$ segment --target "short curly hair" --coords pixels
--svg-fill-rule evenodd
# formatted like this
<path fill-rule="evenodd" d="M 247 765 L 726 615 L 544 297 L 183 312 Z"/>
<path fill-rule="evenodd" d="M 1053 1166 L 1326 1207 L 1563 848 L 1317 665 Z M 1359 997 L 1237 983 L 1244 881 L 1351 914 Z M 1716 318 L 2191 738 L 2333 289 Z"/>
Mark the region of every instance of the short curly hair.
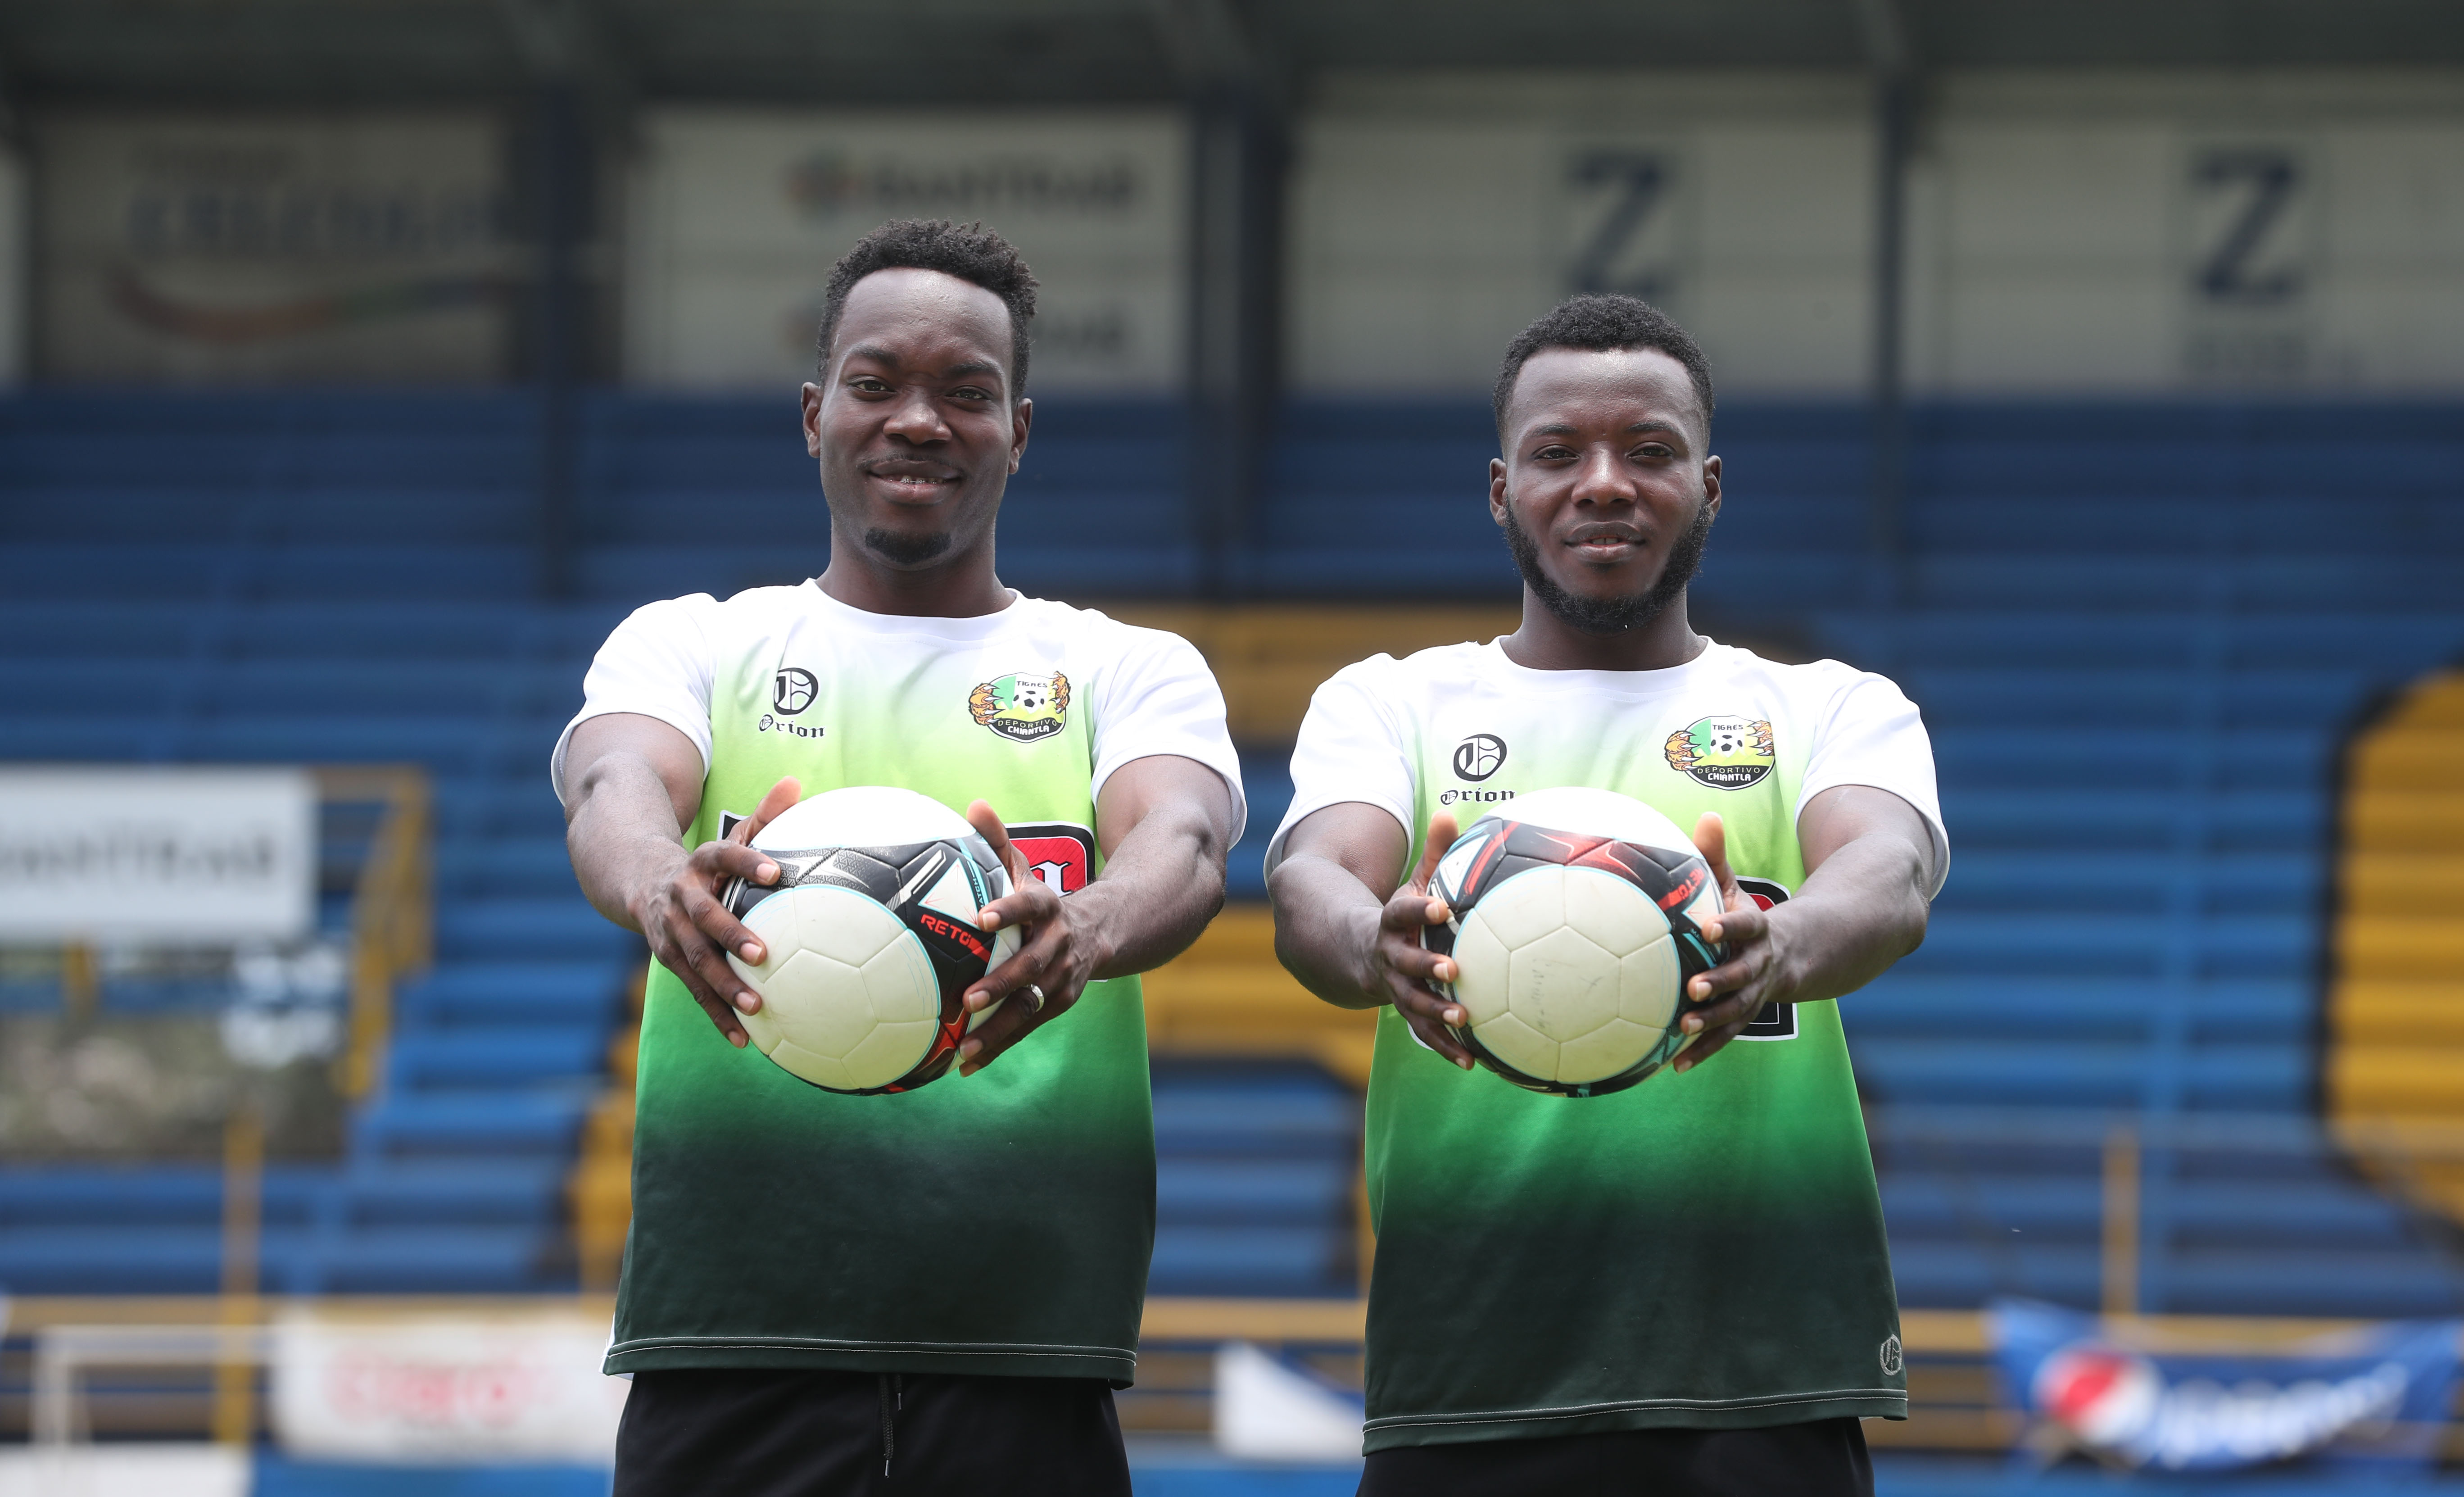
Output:
<path fill-rule="evenodd" d="M 833 340 L 848 296 L 861 279 L 882 270 L 913 268 L 935 271 L 982 287 L 1001 298 L 1008 310 L 1012 333 L 1011 399 L 1024 392 L 1029 360 L 1030 325 L 1036 310 L 1037 279 L 1014 245 L 979 222 L 962 225 L 947 219 L 902 219 L 887 222 L 866 234 L 831 268 L 816 337 L 817 371 L 826 378 Z"/>
<path fill-rule="evenodd" d="M 1703 350 L 1686 332 L 1658 308 L 1629 294 L 1606 293 L 1571 297 L 1524 329 L 1510 343 L 1492 390 L 1493 414 L 1503 441 L 1507 408 L 1524 364 L 1536 353 L 1552 347 L 1595 352 L 1653 348 L 1677 361 L 1685 370 L 1701 406 L 1707 432 L 1715 403 L 1711 369 Z"/>

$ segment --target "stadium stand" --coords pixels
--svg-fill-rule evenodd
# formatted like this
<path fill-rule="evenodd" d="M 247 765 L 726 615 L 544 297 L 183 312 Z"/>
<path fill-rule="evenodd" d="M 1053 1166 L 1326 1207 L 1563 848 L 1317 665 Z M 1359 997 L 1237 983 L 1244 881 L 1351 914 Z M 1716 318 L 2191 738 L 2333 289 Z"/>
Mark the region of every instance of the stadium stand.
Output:
<path fill-rule="evenodd" d="M 355 1117 L 340 1162 L 277 1164 L 268 1178 L 262 1280 L 275 1291 L 513 1290 L 569 1284 L 574 1266 L 561 1201 L 581 1115 L 596 1090 L 631 958 L 627 940 L 582 903 L 561 859 L 561 818 L 541 778 L 544 748 L 576 694 L 582 659 L 611 621 L 607 608 L 534 608 L 524 528 L 529 444 L 521 403 L 482 396 L 143 398 L 68 394 L 21 397 L 0 412 L 8 471 L 0 662 L 11 709 L 0 723 L 0 753 L 16 760 L 417 762 L 436 785 L 435 967 L 399 993 L 383 1083 Z M 218 1174 L 206 1166 L 109 1171 L 14 1166 L 0 1171 L 10 1203 L 0 1222 L 0 1280 L 20 1292 L 195 1292 L 219 1282 Z"/>
<path fill-rule="evenodd" d="M 2450 408 L 2350 407 L 2327 429 L 2256 405 L 1923 408 L 1910 432 L 1914 493 L 1896 602 L 1881 602 L 1866 548 L 1864 419 L 1844 407 L 1740 407 L 1721 418 L 1729 495 L 1697 606 L 1714 630 L 1888 671 L 1925 707 L 1939 752 L 1955 867 L 1925 951 L 1848 1006 L 1907 1304 L 1968 1307 L 1997 1291 L 2107 1300 L 2101 1172 L 2123 1125 L 2145 1164 L 2135 1303 L 2154 1310 L 2371 1315 L 2451 1310 L 2459 1301 L 2451 1261 L 2416 1210 L 2375 1186 L 2318 1126 L 2317 1028 L 2339 743 L 2370 701 L 2464 650 L 2453 579 L 2464 555 L 2464 425 Z M 418 761 L 437 784 L 437 967 L 403 993 L 385 1090 L 357 1118 L 341 1165 L 278 1167 L 267 1185 L 269 1288 L 543 1288 L 576 1275 L 566 1200 L 608 1216 L 608 1176 L 573 1173 L 583 1131 L 622 1145 L 627 943 L 574 893 L 541 767 L 591 648 L 626 607 L 652 596 L 792 580 L 822 548 L 825 519 L 783 405 L 604 394 L 586 407 L 581 597 L 534 603 L 532 407 L 522 395 L 137 397 L 51 391 L 0 406 L 4 461 L 0 755 L 18 760 Z M 1259 898 L 1258 855 L 1289 793 L 1279 753 L 1314 681 L 1374 636 L 1400 647 L 1492 631 L 1512 579 L 1478 499 L 1491 435 L 1478 405 L 1318 402 L 1289 411 L 1240 578 L 1253 592 L 1319 600 L 1225 616 L 1147 605 L 1216 653 L 1250 750 L 1251 832 L 1234 857 L 1235 899 Z M 1255 912 L 1235 909 L 1191 958 L 1153 980 L 1162 1176 L 1155 1287 L 1172 1292 L 1353 1293 L 1359 1029 L 1282 979 Z M 1052 401 L 1014 492 L 1002 571 L 1023 587 L 1075 597 L 1185 595 L 1198 561 L 1180 524 L 1181 439 L 1163 407 Z M 216 1273 L 209 1171 L 123 1172 L 0 1168 L 0 1279 L 25 1290 L 207 1288 Z M 1371 617 L 1359 605 L 1438 592 L 1489 613 Z M 161 1222 L 139 1261 L 112 1255 L 131 1222 Z"/>
<path fill-rule="evenodd" d="M 1969 1303 L 1990 1290 L 2095 1303 L 2095 1150 L 2070 1147 L 2039 1110 L 2100 1112 L 2146 1132 L 2139 1306 L 2155 1310 L 2379 1314 L 2446 1311 L 2458 1303 L 2454 1268 L 2427 1225 L 2368 1189 L 2317 1130 L 2317 1015 L 2338 746 L 2369 702 L 2464 648 L 2464 615 L 2451 587 L 2464 535 L 2455 497 L 2464 429 L 2451 408 L 2344 408 L 2326 424 L 2260 406 L 1943 409 L 1919 421 L 1906 609 L 1817 614 L 1822 649 L 1897 676 L 1924 707 L 1935 737 L 1955 864 L 1925 948 L 1847 1008 L 1861 1078 L 1887 1122 L 1877 1129 L 1903 1300 L 1916 1305 Z"/>
<path fill-rule="evenodd" d="M 2464 1222 L 2464 1096 L 2454 1083 L 2464 1065 L 2457 999 L 2464 996 L 2464 932 L 2453 916 L 2464 889 L 2464 676 L 2447 671 L 2405 693 L 2355 738 L 2347 753 L 2340 828 L 2334 970 L 2324 1030 L 2327 1104 L 2332 1125 L 2392 1186 Z"/>

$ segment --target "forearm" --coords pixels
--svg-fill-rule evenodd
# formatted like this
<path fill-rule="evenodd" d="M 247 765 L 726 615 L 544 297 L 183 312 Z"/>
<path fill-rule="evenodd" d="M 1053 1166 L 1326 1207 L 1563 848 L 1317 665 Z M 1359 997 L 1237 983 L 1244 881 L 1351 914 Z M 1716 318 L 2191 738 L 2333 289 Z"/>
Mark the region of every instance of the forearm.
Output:
<path fill-rule="evenodd" d="M 1351 871 L 1326 857 L 1299 855 L 1286 858 L 1269 880 L 1276 919 L 1276 953 L 1283 965 L 1310 992 L 1335 1006 L 1356 1009 L 1379 1007 L 1390 1000 L 1363 957 L 1375 940 L 1383 902 Z"/>
<path fill-rule="evenodd" d="M 1222 907 L 1225 884 L 1223 832 L 1199 806 L 1157 810 L 1142 819 L 1114 850 L 1101 875 L 1083 891 L 1069 896 L 1073 914 L 1093 936 L 1098 953 L 1089 980 L 1121 977 L 1154 970 L 1187 949 Z"/>
<path fill-rule="evenodd" d="M 655 770 L 641 760 L 609 757 L 593 763 L 576 786 L 568 817 L 568 851 L 584 896 L 608 919 L 628 929 L 641 930 L 637 895 L 645 886 L 673 878 L 686 860 L 671 794 Z"/>
<path fill-rule="evenodd" d="M 1905 841 L 1890 836 L 1862 837 L 1840 848 L 1809 876 L 1798 895 L 1771 912 L 1772 929 L 1787 933 L 1787 945 L 1796 956 L 1788 997 L 1797 1002 L 1839 998 L 1865 985 L 1923 943 L 1928 916 L 1924 856 Z"/>

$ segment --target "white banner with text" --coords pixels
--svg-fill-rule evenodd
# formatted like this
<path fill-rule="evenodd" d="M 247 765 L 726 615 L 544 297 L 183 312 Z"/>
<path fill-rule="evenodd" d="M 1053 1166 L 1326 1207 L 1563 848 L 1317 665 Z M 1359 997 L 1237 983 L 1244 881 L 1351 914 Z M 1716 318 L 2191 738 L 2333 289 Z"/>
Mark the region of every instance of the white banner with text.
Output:
<path fill-rule="evenodd" d="M 1184 129 L 1169 113 L 888 116 L 676 108 L 647 117 L 627 239 L 627 377 L 640 383 L 705 388 L 787 386 L 813 377 L 815 330 L 831 265 L 862 235 L 887 220 L 909 217 L 981 221 L 1017 244 L 1040 282 L 1029 387 L 1133 393 L 1175 386 L 1182 380 L 1185 199 Z"/>
<path fill-rule="evenodd" d="M 43 943 L 93 941 L 228 943 L 252 939 L 287 940 L 313 929 L 318 862 L 316 785 L 303 770 L 33 766 L 0 769 L 0 940 Z"/>
<path fill-rule="evenodd" d="M 533 1314 L 493 1319 L 351 1320 L 300 1313 L 275 1328 L 272 1409 L 277 1435 L 286 1452 L 303 1458 L 379 1464 L 448 1464 L 539 1462 L 612 1464 L 616 1429 L 629 1383 L 600 1372 L 609 1335 L 606 1321 L 579 1315 Z"/>

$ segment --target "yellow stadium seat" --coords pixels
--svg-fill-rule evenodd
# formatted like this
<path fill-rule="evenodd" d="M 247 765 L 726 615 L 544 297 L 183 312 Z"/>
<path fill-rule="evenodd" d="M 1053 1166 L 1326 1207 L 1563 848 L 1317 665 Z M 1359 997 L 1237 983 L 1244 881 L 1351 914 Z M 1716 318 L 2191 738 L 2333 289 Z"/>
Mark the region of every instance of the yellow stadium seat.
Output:
<path fill-rule="evenodd" d="M 2356 741 L 2347 761 L 2324 1078 L 2330 1124 L 2370 1171 L 2428 1206 L 2464 1222 L 2464 922 L 2455 913 L 2464 906 L 2464 674 L 2447 672 L 2417 687 Z"/>

